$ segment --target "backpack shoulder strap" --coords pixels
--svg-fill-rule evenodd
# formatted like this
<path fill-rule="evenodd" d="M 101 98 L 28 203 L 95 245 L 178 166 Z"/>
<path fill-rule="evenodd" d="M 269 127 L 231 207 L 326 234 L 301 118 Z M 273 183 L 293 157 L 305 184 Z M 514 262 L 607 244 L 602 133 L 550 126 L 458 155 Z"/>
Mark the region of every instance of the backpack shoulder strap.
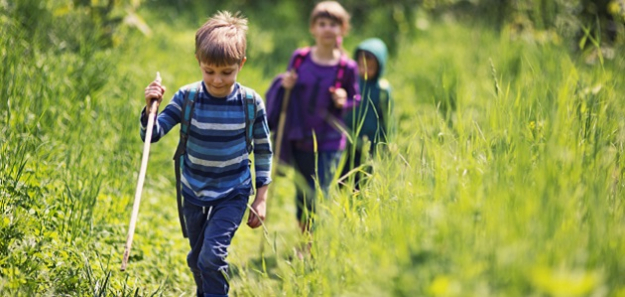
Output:
<path fill-rule="evenodd" d="M 183 104 L 181 110 L 181 117 L 180 140 L 174 158 L 176 159 L 185 154 L 186 150 L 186 143 L 188 136 L 191 119 L 193 112 L 195 101 L 201 87 L 201 83 L 196 83 L 198 84 L 191 85 L 187 87 L 187 91 L 185 95 L 183 100 Z"/>
<path fill-rule="evenodd" d="M 251 154 L 253 150 L 253 127 L 256 117 L 257 110 L 256 101 L 256 93 L 252 90 L 244 86 L 240 86 L 241 96 L 244 102 L 243 103 L 245 115 L 245 130 L 246 148 L 249 154 Z"/>
<path fill-rule="evenodd" d="M 310 51 L 310 47 L 303 47 L 305 48 L 300 48 L 296 50 L 296 55 L 294 60 L 290 68 L 291 69 L 295 70 L 295 72 L 297 72 L 302 63 L 307 56 L 309 55 Z"/>
<path fill-rule="evenodd" d="M 339 60 L 339 62 L 336 76 L 334 86 L 337 89 L 342 87 L 342 83 L 345 75 L 348 59 L 346 55 L 342 54 Z"/>
<path fill-rule="evenodd" d="M 189 128 L 194 107 L 196 96 L 201 86 L 200 83 L 196 85 L 189 88 L 184 101 L 182 110 L 181 129 L 181 137 L 183 134 L 186 138 L 188 136 Z"/>
<path fill-rule="evenodd" d="M 175 166 L 176 187 L 178 212 L 183 235 L 186 239 L 187 235 L 186 225 L 182 211 L 183 203 L 182 199 L 181 176 L 184 155 L 186 152 L 186 148 L 192 114 L 196 97 L 201 87 L 201 82 L 194 85 L 189 86 L 184 97 L 181 116 L 182 116 L 181 120 L 180 139 L 174 156 Z"/>

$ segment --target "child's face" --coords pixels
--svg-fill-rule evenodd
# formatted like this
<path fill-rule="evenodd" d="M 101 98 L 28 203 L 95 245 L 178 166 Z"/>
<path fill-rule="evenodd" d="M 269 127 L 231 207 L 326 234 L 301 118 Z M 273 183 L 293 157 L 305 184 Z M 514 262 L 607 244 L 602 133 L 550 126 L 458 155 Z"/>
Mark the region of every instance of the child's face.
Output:
<path fill-rule="evenodd" d="M 374 55 L 367 52 L 363 51 L 358 54 L 358 61 L 357 59 L 359 75 L 364 79 L 367 80 L 375 78 L 379 70 L 378 62 Z"/>
<path fill-rule="evenodd" d="M 237 76 L 245 61 L 245 59 L 239 64 L 233 64 L 225 66 L 217 66 L 212 64 L 208 64 L 204 62 L 199 63 L 202 71 L 203 81 L 210 95 L 217 97 L 226 97 L 232 92 Z"/>
<path fill-rule="evenodd" d="M 317 45 L 335 46 L 337 41 L 337 37 L 342 37 L 342 28 L 340 24 L 336 21 L 325 17 L 321 17 L 316 19 L 310 28 L 310 32 L 315 39 Z"/>

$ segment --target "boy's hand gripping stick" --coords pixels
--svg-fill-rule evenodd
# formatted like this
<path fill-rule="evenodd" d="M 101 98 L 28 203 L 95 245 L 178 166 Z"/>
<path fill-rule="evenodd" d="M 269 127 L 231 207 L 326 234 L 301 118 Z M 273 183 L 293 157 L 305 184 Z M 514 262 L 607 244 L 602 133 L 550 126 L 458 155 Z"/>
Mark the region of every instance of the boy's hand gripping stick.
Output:
<path fill-rule="evenodd" d="M 123 258 L 121 267 L 121 271 L 125 271 L 127 266 L 135 228 L 138 215 L 142 191 L 148 163 L 149 152 L 154 124 L 158 107 L 158 100 L 153 99 L 150 106 L 144 144 L 142 159 L 134 200 L 131 218 L 129 225 Z M 155 80 L 160 83 L 161 81 L 160 73 L 157 71 Z"/>

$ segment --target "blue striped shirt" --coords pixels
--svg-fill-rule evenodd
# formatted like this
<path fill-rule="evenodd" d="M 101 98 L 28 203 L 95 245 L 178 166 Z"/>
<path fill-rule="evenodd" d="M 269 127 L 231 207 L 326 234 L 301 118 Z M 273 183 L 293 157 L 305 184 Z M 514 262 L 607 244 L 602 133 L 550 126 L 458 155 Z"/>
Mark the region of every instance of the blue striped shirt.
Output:
<path fill-rule="evenodd" d="M 253 195 L 252 178 L 250 169 L 251 163 L 246 146 L 245 132 L 245 101 L 240 91 L 241 85 L 236 83 L 233 92 L 225 98 L 216 98 L 210 95 L 202 82 L 202 86 L 196 95 L 195 105 L 191 119 L 186 153 L 183 159 L 183 168 L 181 176 L 182 193 L 186 201 L 200 206 L 204 206 L 214 200 L 233 197 L 237 195 Z M 267 185 L 271 182 L 271 166 L 272 152 L 264 103 L 259 96 L 254 96 L 257 109 L 253 130 L 255 184 L 257 188 Z M 156 142 L 182 121 L 182 108 L 185 96 L 189 89 L 195 87 L 197 82 L 181 88 L 158 116 L 153 131 L 152 142 Z M 140 136 L 144 142 L 147 120 L 144 109 L 142 115 Z"/>

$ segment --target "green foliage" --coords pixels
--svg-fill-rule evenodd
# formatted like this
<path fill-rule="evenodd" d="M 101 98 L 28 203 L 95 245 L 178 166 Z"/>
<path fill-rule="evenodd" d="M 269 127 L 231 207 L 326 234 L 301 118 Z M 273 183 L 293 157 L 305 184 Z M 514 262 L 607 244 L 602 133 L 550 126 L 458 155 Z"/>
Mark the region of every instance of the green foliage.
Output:
<path fill-rule="evenodd" d="M 95 205 L 102 202 L 101 191 L 119 194 L 132 188 L 122 181 L 131 178 L 131 174 L 121 175 L 118 168 L 125 168 L 132 165 L 128 131 L 119 128 L 129 126 L 128 116 L 119 116 L 126 110 L 124 102 L 117 100 L 108 103 L 104 98 L 123 98 L 126 89 L 118 87 L 103 89 L 115 75 L 117 51 L 108 49 L 108 44 L 99 42 L 100 34 L 91 35 L 96 27 L 86 27 L 63 31 L 67 23 L 54 17 L 51 7 L 35 1 L 21 1 L 4 7 L 3 32 L 1 37 L 3 69 L 0 73 L 1 91 L 0 112 L 2 146 L 0 152 L 0 194 L 3 219 L 0 233 L 3 239 L 0 248 L 0 277 L 0 289 L 4 295 L 65 295 L 87 293 L 89 284 L 85 270 L 85 259 L 94 259 L 97 254 L 93 241 L 99 230 L 105 232 L 114 227 L 94 228 L 99 223 Z M 117 203 L 98 208 L 103 211 L 123 205 Z M 70 43 L 79 47 L 71 49 Z M 116 80 L 123 81 L 123 75 Z"/>
<path fill-rule="evenodd" d="M 572 49 L 588 49 L 594 46 L 579 42 L 591 37 L 598 41 L 600 45 L 609 47 L 615 44 L 623 44 L 625 36 L 625 20 L 622 15 L 625 10 L 625 3 L 621 0 L 604 0 L 600 1 L 582 0 L 571 1 L 567 0 L 509 0 L 505 1 L 491 0 L 466 1 L 461 0 L 449 0 L 445 1 L 422 1 L 422 8 L 436 16 L 447 18 L 451 16 L 461 19 L 483 22 L 498 29 L 508 30 L 518 37 L 538 42 L 547 42 L 564 43 Z"/>
<path fill-rule="evenodd" d="M 239 11 L 248 18 L 251 24 L 248 39 L 248 58 L 260 61 L 270 61 L 270 63 L 262 63 L 265 72 L 276 73 L 284 70 L 291 54 L 296 47 L 311 45 L 313 41 L 309 33 L 309 15 L 316 2 L 298 1 L 253 1 L 247 0 L 225 1 L 179 0 L 177 1 L 154 1 L 159 5 L 167 8 L 166 12 L 161 17 L 177 22 L 186 22 L 192 27 L 201 25 L 206 19 L 219 10 Z M 414 13 L 417 8 L 418 0 L 396 0 L 383 2 L 368 0 L 370 1 L 341 1 L 341 3 L 352 16 L 352 30 L 345 41 L 348 48 L 360 40 L 355 40 L 350 36 L 375 37 L 382 38 L 389 46 L 390 50 L 394 52 L 397 41 L 396 37 L 413 31 Z"/>
<path fill-rule="evenodd" d="M 50 49 L 56 51 L 65 51 L 80 52 L 82 48 L 96 45 L 100 47 L 108 47 L 119 44 L 125 37 L 129 29 L 137 29 L 149 34 L 149 29 L 140 17 L 134 12 L 144 0 L 102 0 L 98 1 L 68 0 L 43 1 L 39 0 L 19 0 L 0 3 L 0 15 L 5 16 L 0 20 L 0 24 L 8 21 L 10 25 L 19 27 L 24 30 L 24 34 L 34 41 L 31 45 L 40 47 L 39 50 Z"/>
<path fill-rule="evenodd" d="M 395 2 L 389 10 L 363 9 L 374 2 L 351 3 L 356 28 L 347 40 L 346 49 L 371 33 L 407 25 L 409 30 L 386 36 L 397 42 L 387 72 L 394 91 L 399 135 L 365 163 L 374 167 L 369 182 L 357 193 L 334 187 L 322 202 L 311 256 L 299 261 L 294 250 L 310 239 L 300 236 L 294 217 L 292 171 L 274 181 L 266 237 L 242 225 L 230 251 L 233 295 L 240 296 L 621 296 L 625 290 L 621 275 L 625 275 L 624 176 L 625 106 L 623 102 L 625 58 L 621 54 L 591 64 L 559 42 L 542 42 L 517 36 L 510 26 L 495 31 L 489 26 L 444 21 L 442 5 L 460 5 L 455 1 L 421 1 L 423 10 L 414 12 L 416 20 L 376 26 L 391 13 L 397 22 L 407 2 Z M 307 16 L 311 3 L 235 1 L 211 3 L 210 10 L 198 1 L 147 2 L 136 11 L 150 21 L 151 36 L 117 23 L 120 43 L 107 42 L 108 27 L 98 25 L 115 19 L 115 8 L 92 20 L 78 16 L 110 8 L 136 7 L 137 2 L 71 2 L 67 21 L 56 18 L 54 11 L 68 2 L 21 1 L 1 2 L 0 67 L 0 294 L 9 296 L 56 295 L 65 296 L 177 296 L 194 294 L 193 281 L 184 261 L 188 244 L 180 234 L 174 202 L 172 155 L 177 139 L 173 134 L 152 146 L 149 169 L 128 271 L 119 272 L 142 146 L 138 136 L 138 114 L 143 105 L 142 90 L 160 70 L 169 97 L 182 85 L 200 79 L 193 51 L 194 31 L 214 9 L 244 7 L 251 21 L 249 59 L 238 79 L 263 94 L 273 73 L 282 70 L 293 47 L 308 43 Z M 551 18 L 561 3 L 517 2 L 548 7 L 543 14 L 528 6 L 532 21 Z M 590 33 L 587 44 L 596 50 L 603 45 Z M 68 27 L 69 21 L 79 19 L 81 25 Z"/>

